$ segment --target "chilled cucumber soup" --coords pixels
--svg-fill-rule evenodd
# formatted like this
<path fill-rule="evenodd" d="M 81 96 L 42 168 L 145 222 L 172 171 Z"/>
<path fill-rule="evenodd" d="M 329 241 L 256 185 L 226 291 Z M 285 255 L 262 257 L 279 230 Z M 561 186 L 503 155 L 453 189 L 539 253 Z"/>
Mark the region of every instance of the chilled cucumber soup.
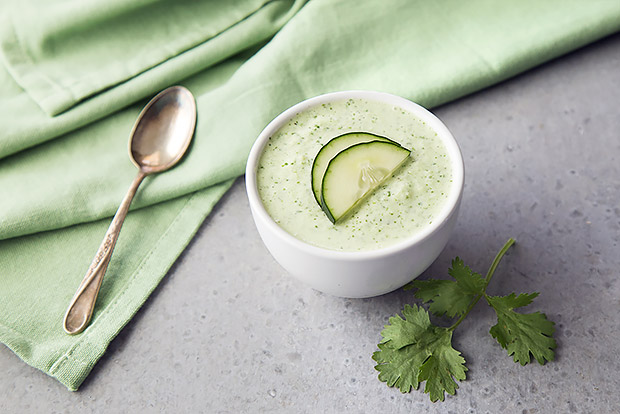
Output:
<path fill-rule="evenodd" d="M 296 115 L 270 138 L 263 151 L 257 173 L 258 192 L 267 211 L 277 224 L 296 238 L 313 245 L 331 250 L 348 251 L 362 251 L 383 248 L 404 240 L 431 223 L 445 204 L 452 181 L 452 171 L 446 148 L 434 131 L 414 115 L 390 104 L 360 99 L 350 99 L 312 107 Z M 352 213 L 333 225 L 314 198 L 311 183 L 311 171 L 314 158 L 324 144 L 334 137 L 352 131 L 365 131 L 390 138 L 411 151 L 411 155 L 399 169 L 354 209 Z"/>

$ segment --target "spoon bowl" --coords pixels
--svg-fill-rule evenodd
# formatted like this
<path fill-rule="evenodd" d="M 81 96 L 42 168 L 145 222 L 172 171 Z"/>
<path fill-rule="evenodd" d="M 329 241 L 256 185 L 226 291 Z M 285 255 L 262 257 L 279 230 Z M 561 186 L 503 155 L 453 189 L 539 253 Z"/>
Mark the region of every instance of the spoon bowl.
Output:
<path fill-rule="evenodd" d="M 194 131 L 196 116 L 196 110 L 195 101 L 191 93 L 186 88 L 179 86 L 174 86 L 163 91 L 152 99 L 141 112 L 131 132 L 131 139 L 129 145 L 129 151 L 132 162 L 141 170 L 147 173 L 162 172 L 172 167 L 180 160 L 190 144 Z"/>
<path fill-rule="evenodd" d="M 162 91 L 151 100 L 141 112 L 131 132 L 129 146 L 129 154 L 132 161 L 140 170 L 121 203 L 87 272 L 71 302 L 64 317 L 63 328 L 67 334 L 76 334 L 82 332 L 87 326 L 91 318 L 98 294 L 122 225 L 127 214 L 132 200 L 140 184 L 147 175 L 164 171 L 176 165 L 186 152 L 193 136 L 196 120 L 196 106 L 194 98 L 190 91 L 181 86 L 175 86 Z"/>

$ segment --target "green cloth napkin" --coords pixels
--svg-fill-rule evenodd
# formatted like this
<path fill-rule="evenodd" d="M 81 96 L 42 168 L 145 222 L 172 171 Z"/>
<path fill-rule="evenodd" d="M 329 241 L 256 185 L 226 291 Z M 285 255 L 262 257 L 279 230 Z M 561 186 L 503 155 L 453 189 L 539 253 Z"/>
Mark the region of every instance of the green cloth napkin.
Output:
<path fill-rule="evenodd" d="M 317 94 L 344 89 L 371 89 L 399 94 L 430 108 L 500 81 L 620 29 L 620 2 L 616 0 L 420 1 L 256 1 L 56 0 L 22 0 L 0 4 L 0 264 L 0 340 L 29 364 L 58 379 L 71 390 L 77 389 L 115 336 L 141 306 L 236 176 L 242 175 L 246 158 L 255 137 L 272 118 L 290 105 Z M 183 84 L 195 94 L 199 113 L 194 144 L 181 164 L 169 172 L 146 179 L 138 193 L 117 244 L 89 327 L 79 336 L 66 336 L 61 328 L 64 311 L 81 280 L 120 201 L 136 172 L 127 155 L 128 134 L 140 109 L 154 93 L 173 84 Z"/>

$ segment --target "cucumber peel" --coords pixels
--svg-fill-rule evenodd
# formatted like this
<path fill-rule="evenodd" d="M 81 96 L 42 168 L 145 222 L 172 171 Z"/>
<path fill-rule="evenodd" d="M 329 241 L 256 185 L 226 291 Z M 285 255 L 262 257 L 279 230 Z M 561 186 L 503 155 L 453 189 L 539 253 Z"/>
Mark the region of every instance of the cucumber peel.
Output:
<path fill-rule="evenodd" d="M 329 161 L 322 178 L 320 194 L 320 203 L 321 207 L 331 222 L 335 223 L 350 212 L 367 196 L 395 172 L 409 157 L 411 151 L 390 140 L 386 141 L 374 140 L 373 141 L 354 144 L 340 151 Z"/>
<path fill-rule="evenodd" d="M 323 177 L 330 161 L 339 153 L 345 149 L 357 144 L 374 141 L 378 141 L 389 142 L 399 146 L 399 144 L 383 136 L 365 132 L 351 132 L 333 138 L 322 147 L 315 157 L 312 168 L 311 183 L 314 196 L 318 204 L 321 205 L 321 196 Z"/>

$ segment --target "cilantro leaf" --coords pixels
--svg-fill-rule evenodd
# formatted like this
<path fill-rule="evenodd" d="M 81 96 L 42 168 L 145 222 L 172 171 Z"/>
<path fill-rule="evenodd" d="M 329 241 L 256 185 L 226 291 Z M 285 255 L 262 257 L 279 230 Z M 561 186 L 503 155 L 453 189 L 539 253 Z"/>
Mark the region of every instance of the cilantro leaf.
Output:
<path fill-rule="evenodd" d="M 389 325 L 386 325 L 381 333 L 383 337 L 381 343 L 385 343 L 389 342 L 389 347 L 393 349 L 398 350 L 408 345 L 421 342 L 428 342 L 427 336 L 433 332 L 426 332 L 431 325 L 428 313 L 421 307 L 405 305 L 403 312 L 404 320 L 398 315 L 389 318 Z"/>
<path fill-rule="evenodd" d="M 385 382 L 390 387 L 396 387 L 403 393 L 410 392 L 412 388 L 417 390 L 419 387 L 419 370 L 428 355 L 419 351 L 414 347 L 408 347 L 398 350 L 391 348 L 383 342 L 378 345 L 379 351 L 374 352 L 372 357 L 378 364 L 374 367 L 379 373 L 378 377 L 380 381 Z"/>
<path fill-rule="evenodd" d="M 557 345 L 553 337 L 554 323 L 539 312 L 526 314 L 516 313 L 514 309 L 529 305 L 539 293 L 501 296 L 490 296 L 486 294 L 486 288 L 502 258 L 515 242 L 511 237 L 496 255 L 485 277 L 474 272 L 457 257 L 452 262 L 449 274 L 455 280 L 441 280 L 413 281 L 406 286 L 405 290 L 417 288 L 415 296 L 425 302 L 430 303 L 429 310 L 437 315 L 460 316 L 451 326 L 446 328 L 435 326 L 430 322 L 429 313 L 421 307 L 405 305 L 402 314 L 391 317 L 381 333 L 383 338 L 372 357 L 378 364 L 374 367 L 379 373 L 378 378 L 389 386 L 399 388 L 402 393 L 410 392 L 412 388 L 418 389 L 421 382 L 425 382 L 424 390 L 433 402 L 445 400 L 445 393 L 454 395 L 458 387 L 457 382 L 467 379 L 465 361 L 460 352 L 451 346 L 452 332 L 460 325 L 480 299 L 484 297 L 497 314 L 497 324 L 490 328 L 491 334 L 515 361 L 524 365 L 530 362 L 532 356 L 541 364 L 554 359 L 554 350 Z"/>
<path fill-rule="evenodd" d="M 425 393 L 429 393 L 430 398 L 433 403 L 439 400 L 444 401 L 444 389 L 449 395 L 454 395 L 458 386 L 452 377 L 460 381 L 466 380 L 466 373 L 465 360 L 458 351 L 451 346 L 452 331 L 445 330 L 446 333 L 437 341 L 443 342 L 442 347 L 437 347 L 437 351 L 430 356 L 420 369 L 419 381 L 426 381 L 425 388 Z"/>
<path fill-rule="evenodd" d="M 502 347 L 508 351 L 508 355 L 512 355 L 514 361 L 524 365 L 530 362 L 530 353 L 542 366 L 547 361 L 552 361 L 554 357 L 554 350 L 557 345 L 552 336 L 555 330 L 553 322 L 548 320 L 545 314 L 538 312 L 526 314 L 517 313 L 513 309 L 529 305 L 538 294 L 538 293 L 516 295 L 513 293 L 506 296 L 485 296 L 488 302 L 496 312 L 498 321 L 490 330 L 491 335 L 499 342 Z"/>
<path fill-rule="evenodd" d="M 389 387 L 398 387 L 402 393 L 410 392 L 412 388 L 417 389 L 421 381 L 426 381 L 425 392 L 429 393 L 431 401 L 445 400 L 445 392 L 454 395 L 458 386 L 454 379 L 461 381 L 466 378 L 465 358 L 451 346 L 452 330 L 435 326 L 430 321 L 428 312 L 421 307 L 405 305 L 403 312 L 404 319 L 397 315 L 389 319 L 390 323 L 382 332 L 383 339 L 378 346 L 380 350 L 373 353 L 373 359 L 379 364 L 374 367 L 379 373 L 379 380 L 386 382 Z"/>
<path fill-rule="evenodd" d="M 460 316 L 466 312 L 468 307 L 475 298 L 483 293 L 486 287 L 487 282 L 481 275 L 472 271 L 460 258 L 456 257 L 452 262 L 452 266 L 447 273 L 456 280 L 441 280 L 433 279 L 425 281 L 413 281 L 404 289 L 418 288 L 414 295 L 425 302 L 432 302 L 428 309 L 434 314 L 440 316 L 445 314 L 449 317 Z"/>

